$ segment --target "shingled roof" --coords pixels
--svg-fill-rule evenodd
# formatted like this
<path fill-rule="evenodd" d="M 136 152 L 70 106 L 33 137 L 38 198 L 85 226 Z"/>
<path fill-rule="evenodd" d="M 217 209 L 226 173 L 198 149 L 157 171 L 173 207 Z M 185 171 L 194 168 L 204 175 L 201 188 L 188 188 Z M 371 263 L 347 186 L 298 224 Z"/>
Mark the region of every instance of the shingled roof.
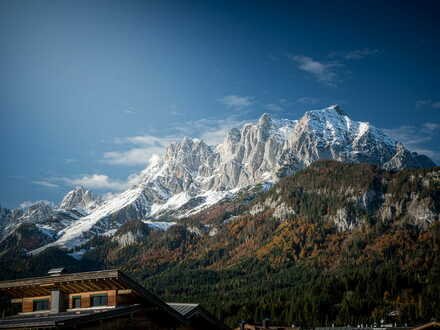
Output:
<path fill-rule="evenodd" d="M 202 325 L 210 329 L 219 329 L 226 330 L 231 328 L 226 326 L 223 322 L 219 321 L 206 310 L 198 304 L 192 303 L 166 303 L 184 317 L 189 320 L 193 324 Z"/>

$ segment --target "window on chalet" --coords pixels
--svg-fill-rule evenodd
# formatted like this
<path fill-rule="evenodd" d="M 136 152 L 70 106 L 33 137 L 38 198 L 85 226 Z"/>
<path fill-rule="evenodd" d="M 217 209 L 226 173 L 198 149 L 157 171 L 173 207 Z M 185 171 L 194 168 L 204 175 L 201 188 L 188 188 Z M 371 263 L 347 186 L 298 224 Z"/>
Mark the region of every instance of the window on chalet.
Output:
<path fill-rule="evenodd" d="M 92 307 L 99 306 L 106 306 L 108 302 L 108 294 L 106 293 L 104 294 L 99 294 L 91 295 L 91 305 Z"/>
<path fill-rule="evenodd" d="M 36 300 L 33 300 L 33 311 L 38 311 L 49 310 L 49 299 L 40 299 Z"/>
<path fill-rule="evenodd" d="M 73 296 L 72 299 L 72 308 L 80 308 L 81 306 L 81 297 L 79 296 Z"/>

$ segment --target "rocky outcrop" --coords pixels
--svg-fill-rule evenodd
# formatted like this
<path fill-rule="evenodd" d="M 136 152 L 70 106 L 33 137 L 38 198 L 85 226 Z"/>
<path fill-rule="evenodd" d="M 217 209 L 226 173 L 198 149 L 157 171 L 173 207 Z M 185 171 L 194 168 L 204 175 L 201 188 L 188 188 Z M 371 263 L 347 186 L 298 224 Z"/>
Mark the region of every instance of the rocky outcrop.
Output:
<path fill-rule="evenodd" d="M 117 241 L 120 247 L 124 247 L 138 243 L 146 239 L 150 231 L 149 225 L 143 223 L 139 221 L 134 221 L 127 223 L 118 230 L 113 237 L 113 240 Z"/>
<path fill-rule="evenodd" d="M 60 209 L 69 210 L 75 209 L 85 211 L 85 213 L 88 213 L 97 207 L 100 203 L 100 199 L 94 196 L 92 192 L 83 188 L 84 187 L 78 187 L 65 195 L 59 206 Z"/>

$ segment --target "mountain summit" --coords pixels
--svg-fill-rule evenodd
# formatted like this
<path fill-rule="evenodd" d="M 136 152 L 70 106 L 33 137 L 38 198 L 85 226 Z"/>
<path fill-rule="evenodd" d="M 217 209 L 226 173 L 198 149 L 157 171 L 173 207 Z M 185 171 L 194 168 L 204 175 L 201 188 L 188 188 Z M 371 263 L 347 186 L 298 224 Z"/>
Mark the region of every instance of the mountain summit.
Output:
<path fill-rule="evenodd" d="M 243 189 L 265 182 L 276 182 L 279 178 L 296 172 L 321 159 L 330 159 L 345 162 L 358 162 L 374 164 L 389 170 L 431 167 L 436 165 L 427 157 L 412 153 L 396 140 L 385 135 L 384 132 L 365 122 L 354 121 L 337 104 L 323 109 L 307 111 L 300 120 L 275 120 L 268 114 L 264 114 L 254 123 L 248 123 L 239 128 L 233 128 L 227 133 L 223 142 L 216 146 L 209 146 L 203 140 L 186 137 L 179 142 L 174 142 L 167 147 L 162 157 L 157 157 L 140 175 L 140 182 L 118 195 L 99 204 L 92 197 L 89 192 L 79 189 L 69 192 L 59 207 L 63 209 L 81 208 L 86 210 L 88 214 L 69 224 L 59 232 L 53 245 L 72 247 L 82 243 L 94 234 L 111 234 L 122 224 L 130 220 L 156 218 L 167 214 L 176 217 L 193 214 Z"/>

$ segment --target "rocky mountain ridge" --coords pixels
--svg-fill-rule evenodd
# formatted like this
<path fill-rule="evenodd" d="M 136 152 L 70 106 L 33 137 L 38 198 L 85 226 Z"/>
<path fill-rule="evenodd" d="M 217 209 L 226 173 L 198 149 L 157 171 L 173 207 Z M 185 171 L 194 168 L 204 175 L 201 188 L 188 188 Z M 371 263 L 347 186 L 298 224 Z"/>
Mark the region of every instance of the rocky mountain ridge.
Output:
<path fill-rule="evenodd" d="M 259 183 L 276 182 L 279 178 L 294 173 L 320 159 L 332 159 L 347 162 L 361 162 L 374 164 L 389 170 L 430 167 L 435 165 L 429 158 L 410 152 L 399 142 L 387 136 L 380 130 L 367 123 L 354 121 L 336 105 L 324 109 L 308 111 L 300 120 L 276 120 L 266 113 L 254 124 L 246 124 L 239 129 L 234 127 L 227 134 L 223 142 L 216 146 L 210 146 L 200 139 L 185 138 L 168 146 L 163 156 L 154 158 L 148 167 L 140 173 L 138 183 L 121 193 L 108 200 L 100 201 L 93 198 L 90 192 L 78 190 L 68 193 L 60 205 L 60 210 L 68 210 L 69 215 L 75 213 L 71 221 L 61 221 L 53 242 L 45 247 L 54 245 L 71 248 L 83 243 L 94 235 L 111 234 L 124 223 L 130 220 L 155 219 L 165 215 L 175 218 L 190 216 Z M 34 207 L 50 218 L 54 211 L 43 205 Z M 44 247 L 34 252 L 39 253 Z"/>

